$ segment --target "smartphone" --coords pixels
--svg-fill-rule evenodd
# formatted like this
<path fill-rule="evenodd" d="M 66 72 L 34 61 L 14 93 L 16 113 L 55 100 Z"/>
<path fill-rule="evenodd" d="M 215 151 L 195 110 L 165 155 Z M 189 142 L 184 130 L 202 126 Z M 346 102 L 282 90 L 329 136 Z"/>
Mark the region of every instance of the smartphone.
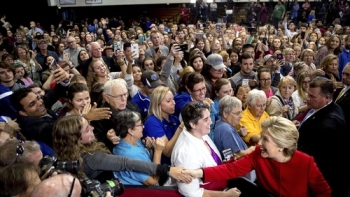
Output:
<path fill-rule="evenodd" d="M 196 40 L 197 39 L 202 39 L 204 34 L 205 33 L 195 33 Z"/>
<path fill-rule="evenodd" d="M 114 43 L 114 52 L 115 52 L 121 49 L 121 42 L 118 42 Z"/>
<path fill-rule="evenodd" d="M 267 45 L 267 38 L 265 36 L 262 40 L 262 43 L 266 45 Z"/>
<path fill-rule="evenodd" d="M 301 39 L 304 39 L 305 37 L 305 32 L 301 32 Z"/>
<path fill-rule="evenodd" d="M 243 79 L 242 82 L 242 86 L 249 86 L 249 79 Z"/>
<path fill-rule="evenodd" d="M 229 148 L 227 149 L 226 149 L 222 151 L 224 159 L 227 161 L 229 161 L 233 156 L 232 150 L 233 149 Z"/>
<path fill-rule="evenodd" d="M 276 55 L 276 56 L 278 60 L 283 60 L 283 54 L 281 53 L 279 54 Z"/>
<path fill-rule="evenodd" d="M 188 49 L 188 44 L 181 44 L 180 46 L 179 44 L 181 51 L 187 51 Z"/>
<path fill-rule="evenodd" d="M 56 66 L 55 60 L 52 60 L 51 64 L 50 65 L 51 70 L 56 70 L 57 68 L 57 64 Z"/>
<path fill-rule="evenodd" d="M 131 49 L 133 53 L 134 54 L 135 54 L 134 58 L 139 58 L 139 48 L 138 44 L 131 44 Z"/>
<path fill-rule="evenodd" d="M 69 54 L 68 53 L 64 53 L 63 56 L 63 60 L 68 62 L 69 60 Z"/>

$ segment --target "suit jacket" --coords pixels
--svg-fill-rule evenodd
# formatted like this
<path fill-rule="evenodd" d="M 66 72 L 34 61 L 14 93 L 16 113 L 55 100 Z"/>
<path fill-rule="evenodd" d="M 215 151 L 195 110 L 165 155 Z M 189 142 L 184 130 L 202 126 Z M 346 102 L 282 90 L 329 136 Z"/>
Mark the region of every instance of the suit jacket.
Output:
<path fill-rule="evenodd" d="M 348 136 L 349 131 L 348 131 L 344 116 L 343 111 L 338 104 L 333 102 L 312 115 L 306 120 L 302 124 L 299 128 L 299 132 L 298 149 L 314 157 L 317 164 L 320 170 L 332 189 L 334 196 L 343 196 L 338 194 L 346 192 L 347 188 L 346 183 L 341 177 L 346 177 L 348 180 L 348 169 L 347 162 L 349 151 L 347 144 Z"/>
<path fill-rule="evenodd" d="M 105 56 L 102 56 L 103 61 L 105 62 L 108 67 L 108 68 L 110 71 L 111 72 L 116 72 L 121 71 L 120 67 L 114 62 L 113 58 Z M 93 58 L 91 56 L 90 58 L 81 63 L 80 65 L 75 68 L 85 77 L 87 77 L 88 69 L 89 66 Z"/>
<path fill-rule="evenodd" d="M 348 128 L 350 128 L 349 125 L 350 127 L 350 90 L 349 90 L 339 98 L 336 102 L 341 108 L 343 111 Z"/>

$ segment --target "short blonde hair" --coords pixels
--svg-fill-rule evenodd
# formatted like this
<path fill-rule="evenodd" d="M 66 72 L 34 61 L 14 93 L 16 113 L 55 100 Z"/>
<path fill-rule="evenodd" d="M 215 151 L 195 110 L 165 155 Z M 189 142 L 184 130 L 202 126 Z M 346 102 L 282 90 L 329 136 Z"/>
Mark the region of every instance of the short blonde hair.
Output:
<path fill-rule="evenodd" d="M 315 54 L 313 50 L 309 49 L 305 49 L 301 52 L 300 59 L 303 61 L 305 55 L 312 55 L 315 60 Z"/>
<path fill-rule="evenodd" d="M 290 156 L 296 151 L 297 147 L 297 142 L 299 137 L 299 133 L 294 123 L 287 119 L 282 117 L 275 116 L 271 116 L 263 121 L 261 124 L 261 128 L 269 134 L 277 145 L 278 147 L 283 148 L 283 154 L 286 156 Z"/>
<path fill-rule="evenodd" d="M 295 80 L 290 76 L 286 76 L 282 78 L 279 83 L 277 87 L 278 87 L 279 91 L 281 87 L 285 84 L 289 85 L 294 86 L 294 90 L 296 89 L 296 85 L 297 85 Z"/>

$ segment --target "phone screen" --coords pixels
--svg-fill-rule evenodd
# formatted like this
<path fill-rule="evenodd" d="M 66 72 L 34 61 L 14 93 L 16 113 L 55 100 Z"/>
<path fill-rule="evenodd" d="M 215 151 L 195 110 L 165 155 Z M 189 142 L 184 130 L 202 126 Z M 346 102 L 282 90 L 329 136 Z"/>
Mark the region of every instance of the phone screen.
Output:
<path fill-rule="evenodd" d="M 278 60 L 282 60 L 283 58 L 283 54 L 277 54 L 277 58 Z"/>
<path fill-rule="evenodd" d="M 139 58 L 139 48 L 138 44 L 131 44 L 131 48 L 134 55 L 135 54 L 134 58 Z"/>
<path fill-rule="evenodd" d="M 56 66 L 55 60 L 52 60 L 51 65 L 50 63 L 51 70 L 56 70 L 57 68 L 57 64 Z"/>
<path fill-rule="evenodd" d="M 227 149 L 226 149 L 222 151 L 224 158 L 226 161 L 230 160 L 233 156 L 232 150 L 233 149 L 229 148 Z"/>

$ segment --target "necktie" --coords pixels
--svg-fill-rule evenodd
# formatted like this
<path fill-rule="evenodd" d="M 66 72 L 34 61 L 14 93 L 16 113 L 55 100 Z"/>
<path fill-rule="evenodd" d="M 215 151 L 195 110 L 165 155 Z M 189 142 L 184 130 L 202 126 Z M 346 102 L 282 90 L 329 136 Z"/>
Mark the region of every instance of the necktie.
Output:
<path fill-rule="evenodd" d="M 309 111 L 304 118 L 300 124 L 299 127 L 300 128 L 303 123 L 313 114 L 314 110 L 315 109 L 313 109 L 309 110 Z"/>
<path fill-rule="evenodd" d="M 218 165 L 220 165 L 222 163 L 220 158 L 219 157 L 211 147 L 207 141 L 205 141 L 208 146 L 209 146 L 211 153 L 211 155 L 214 160 L 217 164 Z"/>
<path fill-rule="evenodd" d="M 345 92 L 345 88 L 343 88 L 336 99 L 335 102 L 339 100 L 344 93 Z"/>

